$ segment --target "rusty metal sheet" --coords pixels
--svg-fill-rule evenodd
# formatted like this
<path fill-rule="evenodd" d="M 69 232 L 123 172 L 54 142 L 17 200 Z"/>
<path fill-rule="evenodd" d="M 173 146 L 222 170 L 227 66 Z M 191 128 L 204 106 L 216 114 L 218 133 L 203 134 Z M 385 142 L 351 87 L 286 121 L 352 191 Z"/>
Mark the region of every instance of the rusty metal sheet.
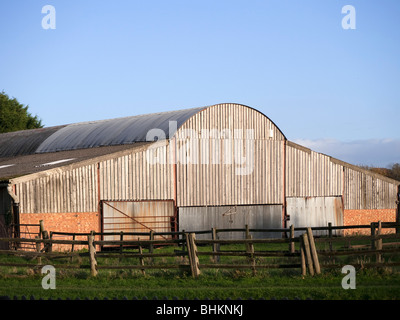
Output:
<path fill-rule="evenodd" d="M 328 226 L 329 221 L 334 226 L 339 226 L 343 225 L 343 209 L 341 197 L 290 197 L 286 199 L 287 213 L 290 217 L 290 221 L 288 221 L 288 225 L 294 225 L 294 227 L 319 227 Z M 314 235 L 325 235 L 328 233 L 324 231 L 314 231 Z M 295 233 L 296 237 L 303 232 L 300 231 Z"/>
<path fill-rule="evenodd" d="M 159 201 L 156 200 L 152 201 L 102 201 L 102 210 L 103 232 L 128 232 L 149 233 L 150 231 L 157 232 L 169 232 L 174 231 L 175 223 L 175 215 L 174 202 L 171 200 L 163 200 Z M 148 236 L 126 235 L 123 240 L 136 240 L 139 238 L 148 240 Z M 117 235 L 104 236 L 104 240 L 120 240 L 120 236 Z M 159 236 L 154 239 L 161 238 L 170 238 L 170 236 Z"/>

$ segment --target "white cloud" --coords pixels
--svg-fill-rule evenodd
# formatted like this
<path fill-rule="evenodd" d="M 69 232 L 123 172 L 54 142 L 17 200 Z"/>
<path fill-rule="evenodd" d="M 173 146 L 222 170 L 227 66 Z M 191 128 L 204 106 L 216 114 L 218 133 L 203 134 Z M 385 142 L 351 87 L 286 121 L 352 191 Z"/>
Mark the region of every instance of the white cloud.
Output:
<path fill-rule="evenodd" d="M 293 142 L 309 148 L 314 151 L 322 153 L 352 164 L 359 165 L 366 165 L 380 167 L 386 167 L 391 164 L 396 163 L 400 163 L 400 139 L 374 139 L 364 140 L 346 141 L 346 142 L 333 139 L 320 139 L 316 140 L 298 139 L 294 139 Z"/>

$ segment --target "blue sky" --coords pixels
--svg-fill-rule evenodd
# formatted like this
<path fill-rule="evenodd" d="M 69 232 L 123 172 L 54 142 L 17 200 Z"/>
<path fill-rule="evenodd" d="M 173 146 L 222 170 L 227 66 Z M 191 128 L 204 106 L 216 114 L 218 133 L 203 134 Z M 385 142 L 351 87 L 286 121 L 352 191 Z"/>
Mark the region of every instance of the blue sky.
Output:
<path fill-rule="evenodd" d="M 400 109 L 400 1 L 396 0 L 310 0 L 184 1 L 112 1 L 1 0 L 0 89 L 29 107 L 30 112 L 38 115 L 46 126 L 203 106 L 226 102 L 242 103 L 260 110 L 273 120 L 289 139 L 352 163 L 383 166 L 400 161 L 400 135 L 398 114 Z M 342 7 L 349 4 L 356 9 L 356 30 L 342 29 Z M 42 7 L 46 5 L 53 5 L 56 11 L 56 29 L 42 29 Z"/>

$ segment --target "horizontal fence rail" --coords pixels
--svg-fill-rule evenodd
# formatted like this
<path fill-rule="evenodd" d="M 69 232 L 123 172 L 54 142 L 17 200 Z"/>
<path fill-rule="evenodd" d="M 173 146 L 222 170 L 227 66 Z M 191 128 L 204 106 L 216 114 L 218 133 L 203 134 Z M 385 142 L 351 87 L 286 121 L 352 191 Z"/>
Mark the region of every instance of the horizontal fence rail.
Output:
<path fill-rule="evenodd" d="M 190 272 L 193 277 L 198 277 L 204 269 L 249 269 L 255 274 L 259 269 L 297 269 L 303 276 L 319 274 L 325 269 L 336 268 L 343 265 L 337 258 L 354 256 L 356 260 L 352 265 L 360 267 L 394 267 L 400 265 L 400 260 L 385 261 L 384 257 L 388 254 L 392 257 L 400 253 L 400 233 L 383 234 L 383 228 L 398 230 L 400 224 L 375 222 L 369 225 L 338 227 L 329 226 L 315 227 L 293 227 L 282 229 L 252 229 L 247 226 L 242 229 L 216 229 L 187 232 L 162 232 L 169 239 L 154 239 L 161 233 L 153 232 L 127 233 L 123 232 L 105 233 L 81 233 L 47 232 L 41 223 L 41 235 L 33 239 L 25 238 L 0 238 L 0 242 L 7 242 L 12 250 L 0 250 L 0 261 L 0 267 L 24 267 L 37 269 L 44 266 L 43 259 L 52 260 L 68 258 L 70 263 L 57 264 L 57 268 L 74 269 L 89 269 L 92 276 L 96 276 L 100 270 L 109 270 L 126 269 L 139 270 L 144 274 L 149 269 L 179 269 Z M 370 230 L 370 235 L 350 236 L 333 236 L 332 230 L 363 228 Z M 275 232 L 285 235 L 279 238 L 252 239 L 257 232 Z M 4 262 L 1 257 L 5 255 L 13 255 L 27 258 L 29 263 Z M 217 235 L 225 232 L 240 232 L 245 236 L 240 239 L 220 239 Z M 128 263 L 104 263 L 102 258 L 117 258 Z M 30 251 L 18 249 L 22 243 L 30 243 L 36 250 Z M 53 250 L 55 245 L 70 246 L 71 250 L 63 252 Z M 123 240 L 126 236 L 144 236 L 149 239 Z M 196 239 L 196 235 L 208 233 L 212 235 L 210 239 Z M 119 235 L 121 240 L 103 240 L 104 236 Z M 327 231 L 328 236 L 314 236 L 313 231 Z M 173 251 L 154 251 L 158 247 L 173 247 Z M 74 239 L 55 239 L 55 236 L 70 236 Z M 295 237 L 295 232 L 303 232 Z M 83 250 L 75 250 L 79 245 Z M 367 261 L 364 256 L 372 256 Z M 135 259 L 135 264 L 129 259 Z M 77 241 L 77 237 L 83 237 Z"/>

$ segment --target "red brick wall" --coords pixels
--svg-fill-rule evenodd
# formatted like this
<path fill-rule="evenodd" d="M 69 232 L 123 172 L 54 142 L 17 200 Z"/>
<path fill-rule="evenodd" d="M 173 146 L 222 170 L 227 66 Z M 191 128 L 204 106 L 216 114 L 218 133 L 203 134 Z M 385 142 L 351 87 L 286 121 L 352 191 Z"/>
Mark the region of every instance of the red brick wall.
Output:
<path fill-rule="evenodd" d="M 20 224 L 39 224 L 40 220 L 43 220 L 44 225 L 44 229 L 50 233 L 51 231 L 55 232 L 88 233 L 93 230 L 100 233 L 101 229 L 99 214 L 96 212 L 85 212 L 83 213 L 20 213 Z M 71 245 L 55 245 L 52 249 L 56 251 L 71 250 Z M 61 240 L 64 239 L 72 240 L 71 236 L 54 235 L 53 239 Z M 87 240 L 87 237 L 76 237 L 76 240 Z M 81 249 L 75 246 L 74 250 Z"/>
<path fill-rule="evenodd" d="M 370 225 L 371 222 L 379 222 L 377 221 L 386 222 L 396 222 L 396 209 L 374 209 L 372 210 L 366 209 L 362 210 L 344 210 L 344 226 L 355 225 Z M 345 234 L 357 233 L 360 234 L 370 234 L 370 229 L 346 229 Z M 382 233 L 392 233 L 396 231 L 393 229 L 386 229 L 382 229 Z"/>

